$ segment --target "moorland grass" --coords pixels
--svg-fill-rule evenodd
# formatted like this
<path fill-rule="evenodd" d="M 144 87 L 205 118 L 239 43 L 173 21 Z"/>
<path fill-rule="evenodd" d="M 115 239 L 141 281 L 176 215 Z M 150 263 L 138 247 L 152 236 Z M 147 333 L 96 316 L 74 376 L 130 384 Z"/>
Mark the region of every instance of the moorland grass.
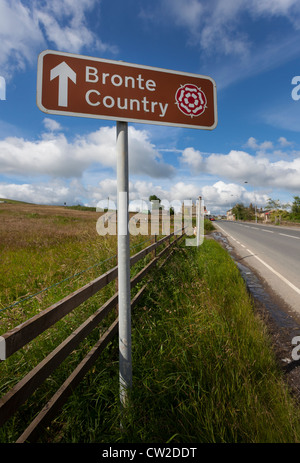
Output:
<path fill-rule="evenodd" d="M 299 407 L 290 394 L 277 364 L 266 328 L 257 314 L 237 268 L 226 252 L 216 242 L 208 240 L 198 249 L 181 246 L 165 266 L 154 274 L 154 282 L 132 316 L 133 374 L 133 384 L 126 410 L 121 415 L 118 400 L 118 354 L 116 341 L 110 345 L 110 356 L 99 361 L 78 388 L 57 420 L 53 429 L 49 429 L 44 437 L 61 442 L 192 443 L 276 443 L 299 442 L 300 436 Z"/>
<path fill-rule="evenodd" d="M 0 335 L 15 327 L 89 282 L 116 265 L 117 242 L 115 236 L 99 236 L 96 231 L 96 224 L 99 214 L 93 211 L 69 210 L 63 207 L 40 206 L 15 203 L 1 204 L 0 235 L 0 253 L 1 257 L 0 276 Z M 112 282 L 100 292 L 88 300 L 4 362 L 0 362 L 0 398 L 9 390 L 105 302 L 116 290 L 116 282 Z M 0 431 L 0 441 L 14 441 L 22 429 L 34 416 L 68 376 L 99 338 L 98 327 L 62 365 L 38 390 L 23 408 Z M 136 236 L 131 239 L 132 255 L 150 243 L 148 236 Z M 115 311 L 102 325 L 107 327 L 116 316 Z"/>

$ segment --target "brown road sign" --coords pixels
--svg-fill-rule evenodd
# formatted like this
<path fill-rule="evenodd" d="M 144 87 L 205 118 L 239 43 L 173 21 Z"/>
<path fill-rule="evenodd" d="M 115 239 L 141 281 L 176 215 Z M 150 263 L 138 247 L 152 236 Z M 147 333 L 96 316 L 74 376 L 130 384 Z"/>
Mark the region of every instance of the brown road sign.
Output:
<path fill-rule="evenodd" d="M 37 105 L 44 113 L 53 114 L 145 123 L 213 130 L 217 124 L 217 108 L 216 85 L 213 79 L 206 76 L 132 64 L 119 61 L 106 60 L 85 56 L 46 50 L 39 55 L 37 81 Z"/>

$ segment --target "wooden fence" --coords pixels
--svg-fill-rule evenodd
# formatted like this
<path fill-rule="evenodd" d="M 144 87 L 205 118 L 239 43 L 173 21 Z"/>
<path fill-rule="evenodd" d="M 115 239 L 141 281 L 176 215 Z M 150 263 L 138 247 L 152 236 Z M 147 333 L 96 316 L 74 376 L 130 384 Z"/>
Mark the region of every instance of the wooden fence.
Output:
<path fill-rule="evenodd" d="M 0 400 L 0 427 L 4 424 L 34 392 L 74 350 L 84 338 L 89 335 L 118 303 L 118 291 L 83 323 L 9 391 Z M 57 322 L 81 304 L 94 295 L 109 283 L 118 277 L 118 267 L 116 266 L 58 302 L 47 308 L 15 328 L 2 335 L 2 342 L 5 346 L 5 359 L 20 349 Z M 103 350 L 118 332 L 118 318 L 113 322 L 86 356 L 75 369 L 18 439 L 16 443 L 33 442 L 38 438 L 40 431 L 47 426 L 57 414 L 75 388 L 95 362 Z M 168 253 L 167 258 L 163 261 L 162 266 L 172 253 L 172 248 L 185 234 L 177 236 L 172 233 L 147 247 L 130 258 L 130 267 L 150 253 L 155 255 L 151 260 L 131 281 L 131 288 L 141 281 L 165 254 Z M 132 308 L 136 305 L 151 280 L 149 279 L 132 299 L 131 304 Z M 165 243 L 165 248 L 156 255 L 156 248 Z"/>

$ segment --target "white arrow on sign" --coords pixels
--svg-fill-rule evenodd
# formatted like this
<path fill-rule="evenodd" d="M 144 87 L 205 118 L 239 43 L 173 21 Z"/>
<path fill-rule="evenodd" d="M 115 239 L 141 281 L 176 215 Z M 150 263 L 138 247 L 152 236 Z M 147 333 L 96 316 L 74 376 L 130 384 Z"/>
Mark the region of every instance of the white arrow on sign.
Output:
<path fill-rule="evenodd" d="M 50 79 L 51 81 L 59 76 L 59 81 L 58 102 L 58 106 L 67 107 L 68 105 L 68 79 L 71 79 L 76 84 L 76 74 L 71 68 L 71 67 L 64 62 L 62 62 L 50 71 Z"/>

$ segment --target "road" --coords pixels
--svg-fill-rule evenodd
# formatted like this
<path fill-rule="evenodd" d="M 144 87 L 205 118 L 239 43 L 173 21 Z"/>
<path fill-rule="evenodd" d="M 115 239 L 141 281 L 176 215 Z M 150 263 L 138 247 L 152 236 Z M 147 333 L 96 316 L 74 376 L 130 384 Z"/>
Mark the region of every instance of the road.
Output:
<path fill-rule="evenodd" d="M 291 228 L 280 226 L 272 226 L 259 224 L 227 221 L 215 221 L 216 229 L 222 232 L 227 238 L 230 244 L 241 258 L 243 263 L 255 269 L 274 291 L 279 296 L 288 304 L 293 311 L 300 315 L 300 228 Z"/>

